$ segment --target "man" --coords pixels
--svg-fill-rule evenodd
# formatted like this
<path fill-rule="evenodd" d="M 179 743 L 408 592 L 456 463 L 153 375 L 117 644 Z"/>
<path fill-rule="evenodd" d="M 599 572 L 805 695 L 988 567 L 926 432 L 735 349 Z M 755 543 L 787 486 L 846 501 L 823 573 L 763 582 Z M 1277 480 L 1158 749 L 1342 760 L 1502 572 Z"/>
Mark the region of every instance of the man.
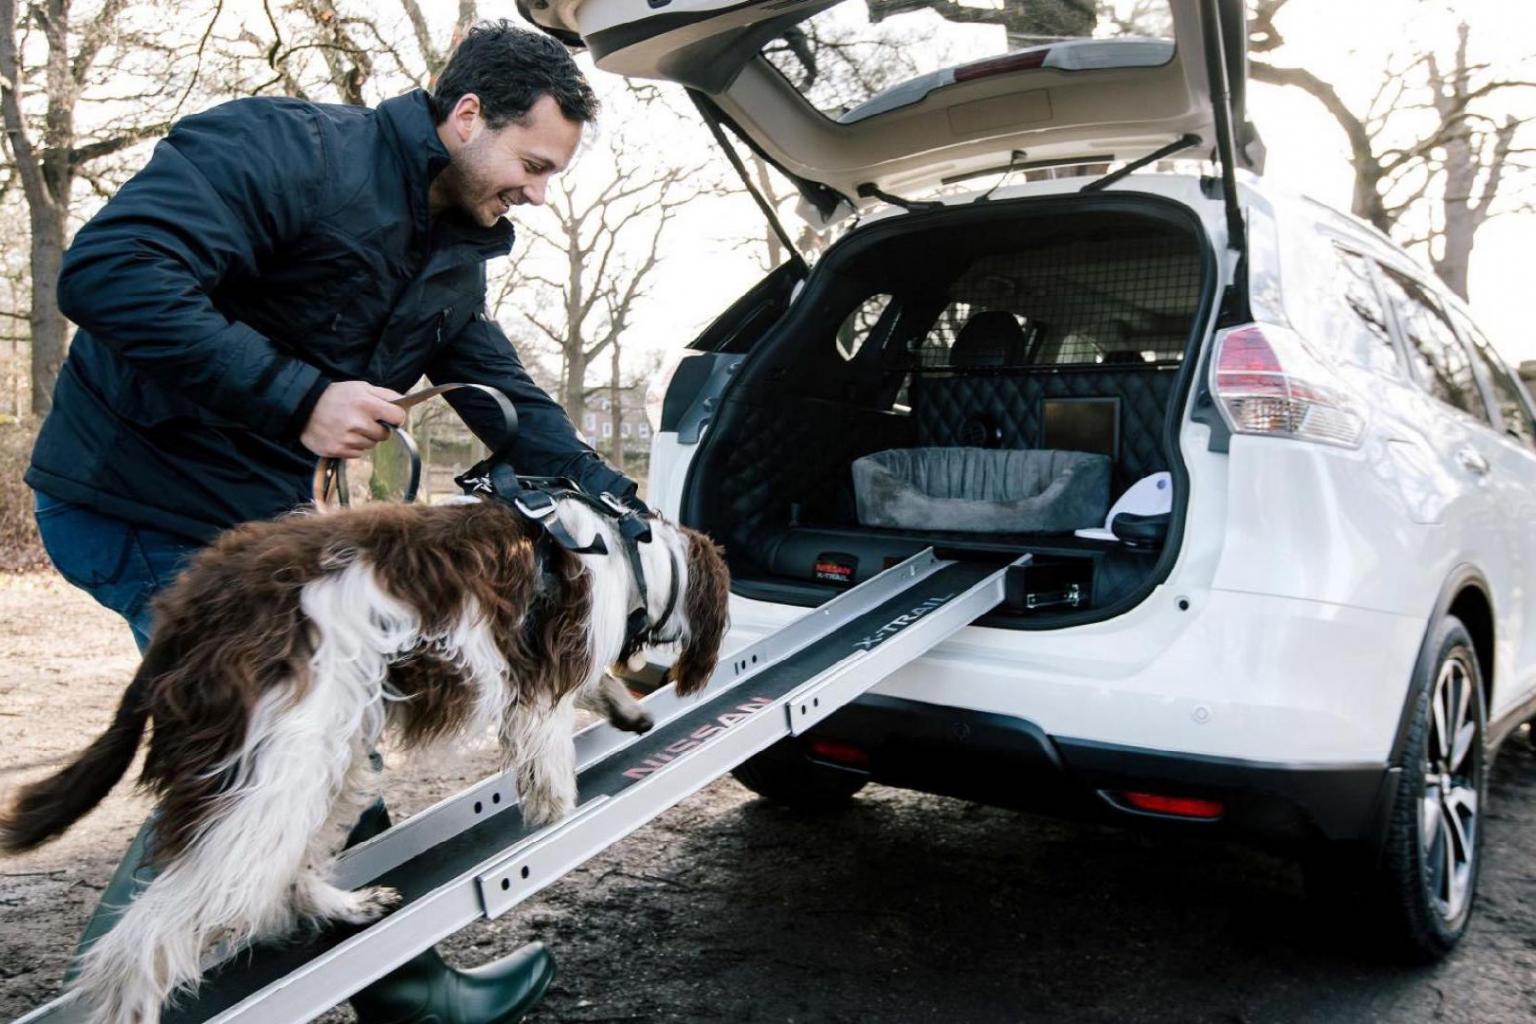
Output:
<path fill-rule="evenodd" d="M 518 410 L 520 429 L 510 457 L 523 474 L 570 477 L 585 489 L 634 500 L 635 485 L 583 444 L 560 406 L 531 381 L 502 331 L 485 314 L 485 260 L 508 253 L 514 232 L 503 216 L 515 205 L 542 203 L 551 178 L 569 164 L 598 103 L 561 44 L 501 21 L 472 28 L 442 72 L 431 95 L 418 90 L 369 110 L 268 97 L 235 101 L 177 123 L 143 169 L 78 234 L 64 260 L 58 293 L 62 310 L 79 325 L 25 479 L 37 493 L 37 519 L 46 549 L 61 574 L 128 619 L 142 650 L 151 633 L 150 599 L 198 548 L 230 525 L 280 514 L 308 501 L 316 456 L 355 457 L 371 449 L 404 414 L 390 402 L 420 378 L 487 384 L 506 392 Z M 549 954 L 537 943 L 473 973 L 453 971 L 430 950 L 353 999 L 362 1024 L 484 1024 L 516 1020 L 539 1000 L 554 971 Z M 139 833 L 101 904 L 125 903 L 152 837 L 152 821 Z M 461 398 L 457 409 L 488 444 L 500 445 L 500 416 Z M 353 830 L 354 842 L 388 826 L 381 805 Z M 81 948 L 110 927 L 113 915 L 98 908 Z"/>

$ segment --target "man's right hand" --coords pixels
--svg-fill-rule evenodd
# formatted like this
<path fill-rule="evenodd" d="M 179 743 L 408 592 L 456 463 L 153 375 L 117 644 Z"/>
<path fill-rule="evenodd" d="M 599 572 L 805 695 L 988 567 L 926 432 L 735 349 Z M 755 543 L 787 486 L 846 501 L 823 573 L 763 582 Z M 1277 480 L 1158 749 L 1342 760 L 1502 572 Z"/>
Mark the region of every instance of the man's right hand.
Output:
<path fill-rule="evenodd" d="M 365 453 L 387 437 L 389 432 L 384 424 L 398 425 L 404 422 L 407 413 L 393 402 L 402 396 L 397 392 L 362 381 L 342 381 L 327 386 L 311 413 L 300 438 L 302 444 L 317 456 L 335 458 L 355 458 Z"/>

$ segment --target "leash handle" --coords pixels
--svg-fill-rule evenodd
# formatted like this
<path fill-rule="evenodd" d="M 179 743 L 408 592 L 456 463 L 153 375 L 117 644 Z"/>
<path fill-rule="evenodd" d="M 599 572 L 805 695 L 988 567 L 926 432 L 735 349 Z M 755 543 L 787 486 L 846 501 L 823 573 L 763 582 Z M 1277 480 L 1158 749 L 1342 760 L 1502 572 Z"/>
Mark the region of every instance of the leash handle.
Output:
<path fill-rule="evenodd" d="M 493 400 L 502 416 L 505 428 L 504 439 L 498 451 L 505 451 L 515 438 L 518 428 L 518 416 L 515 408 L 503 392 L 485 385 L 468 383 L 445 383 L 407 394 L 392 403 L 404 410 L 408 410 L 430 399 L 458 390 L 469 389 L 480 392 Z M 326 457 L 318 461 L 312 485 L 313 503 L 318 511 L 329 511 L 334 507 L 347 508 L 351 506 L 346 474 L 346 459 Z M 421 461 L 418 447 L 411 435 L 403 428 L 385 424 L 405 447 L 411 466 L 403 502 L 412 503 L 416 500 L 421 480 Z M 334 493 L 335 506 L 330 505 Z"/>

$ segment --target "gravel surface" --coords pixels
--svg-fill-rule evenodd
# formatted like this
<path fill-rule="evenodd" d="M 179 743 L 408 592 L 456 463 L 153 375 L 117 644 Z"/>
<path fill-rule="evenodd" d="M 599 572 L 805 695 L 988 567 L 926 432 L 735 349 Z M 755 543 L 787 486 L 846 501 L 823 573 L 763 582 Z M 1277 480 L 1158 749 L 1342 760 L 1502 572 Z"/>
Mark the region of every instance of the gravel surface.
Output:
<path fill-rule="evenodd" d="M 1291 864 L 1238 846 L 1145 836 L 1108 827 L 1067 824 L 958 801 L 871 787 L 844 811 L 818 817 L 762 803 L 731 780 L 719 781 L 511 914 L 461 933 L 443 947 L 452 960 L 467 965 L 509 952 L 530 937 L 542 938 L 555 950 L 561 973 L 530 1022 L 1001 1022 L 1210 1024 L 1536 1021 L 1536 766 L 1523 736 L 1509 743 L 1494 772 L 1479 909 L 1470 934 L 1456 954 L 1435 967 L 1408 969 L 1387 964 L 1368 947 L 1316 924 Z M 43 774 L 104 727 L 137 659 L 125 625 L 75 590 L 44 575 L 0 576 L 0 788 Z M 0 1019 L 9 1019 L 53 995 L 73 942 L 148 804 L 125 785 L 62 840 L 31 854 L 0 862 Z M 419 809 L 486 772 L 491 755 L 479 751 L 448 764 L 392 764 L 388 793 L 397 813 Z M 332 1024 L 352 1018 L 342 1009 L 323 1018 Z"/>

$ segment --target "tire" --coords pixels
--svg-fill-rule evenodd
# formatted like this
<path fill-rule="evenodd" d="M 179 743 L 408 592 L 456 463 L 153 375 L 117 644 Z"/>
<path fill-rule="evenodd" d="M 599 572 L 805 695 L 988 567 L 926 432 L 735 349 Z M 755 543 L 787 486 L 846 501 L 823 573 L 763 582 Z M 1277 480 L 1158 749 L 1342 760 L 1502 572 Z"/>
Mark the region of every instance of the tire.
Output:
<path fill-rule="evenodd" d="M 1409 727 L 1399 764 L 1401 774 L 1381 855 L 1366 867 L 1343 851 L 1320 851 L 1303 864 L 1310 895 L 1329 911 L 1355 915 L 1355 922 L 1376 935 L 1398 959 L 1425 964 L 1447 956 L 1464 935 L 1472 915 L 1481 860 L 1482 818 L 1487 783 L 1486 718 L 1481 673 L 1470 636 L 1458 618 L 1446 617 L 1437 625 L 1429 648 L 1436 653 L 1423 669 L 1416 670 Z"/>
<path fill-rule="evenodd" d="M 774 746 L 739 765 L 731 774 L 746 788 L 770 801 L 794 808 L 822 811 L 845 807 L 869 780 L 859 771 L 838 768 L 813 762 L 793 748 L 786 751 Z"/>

